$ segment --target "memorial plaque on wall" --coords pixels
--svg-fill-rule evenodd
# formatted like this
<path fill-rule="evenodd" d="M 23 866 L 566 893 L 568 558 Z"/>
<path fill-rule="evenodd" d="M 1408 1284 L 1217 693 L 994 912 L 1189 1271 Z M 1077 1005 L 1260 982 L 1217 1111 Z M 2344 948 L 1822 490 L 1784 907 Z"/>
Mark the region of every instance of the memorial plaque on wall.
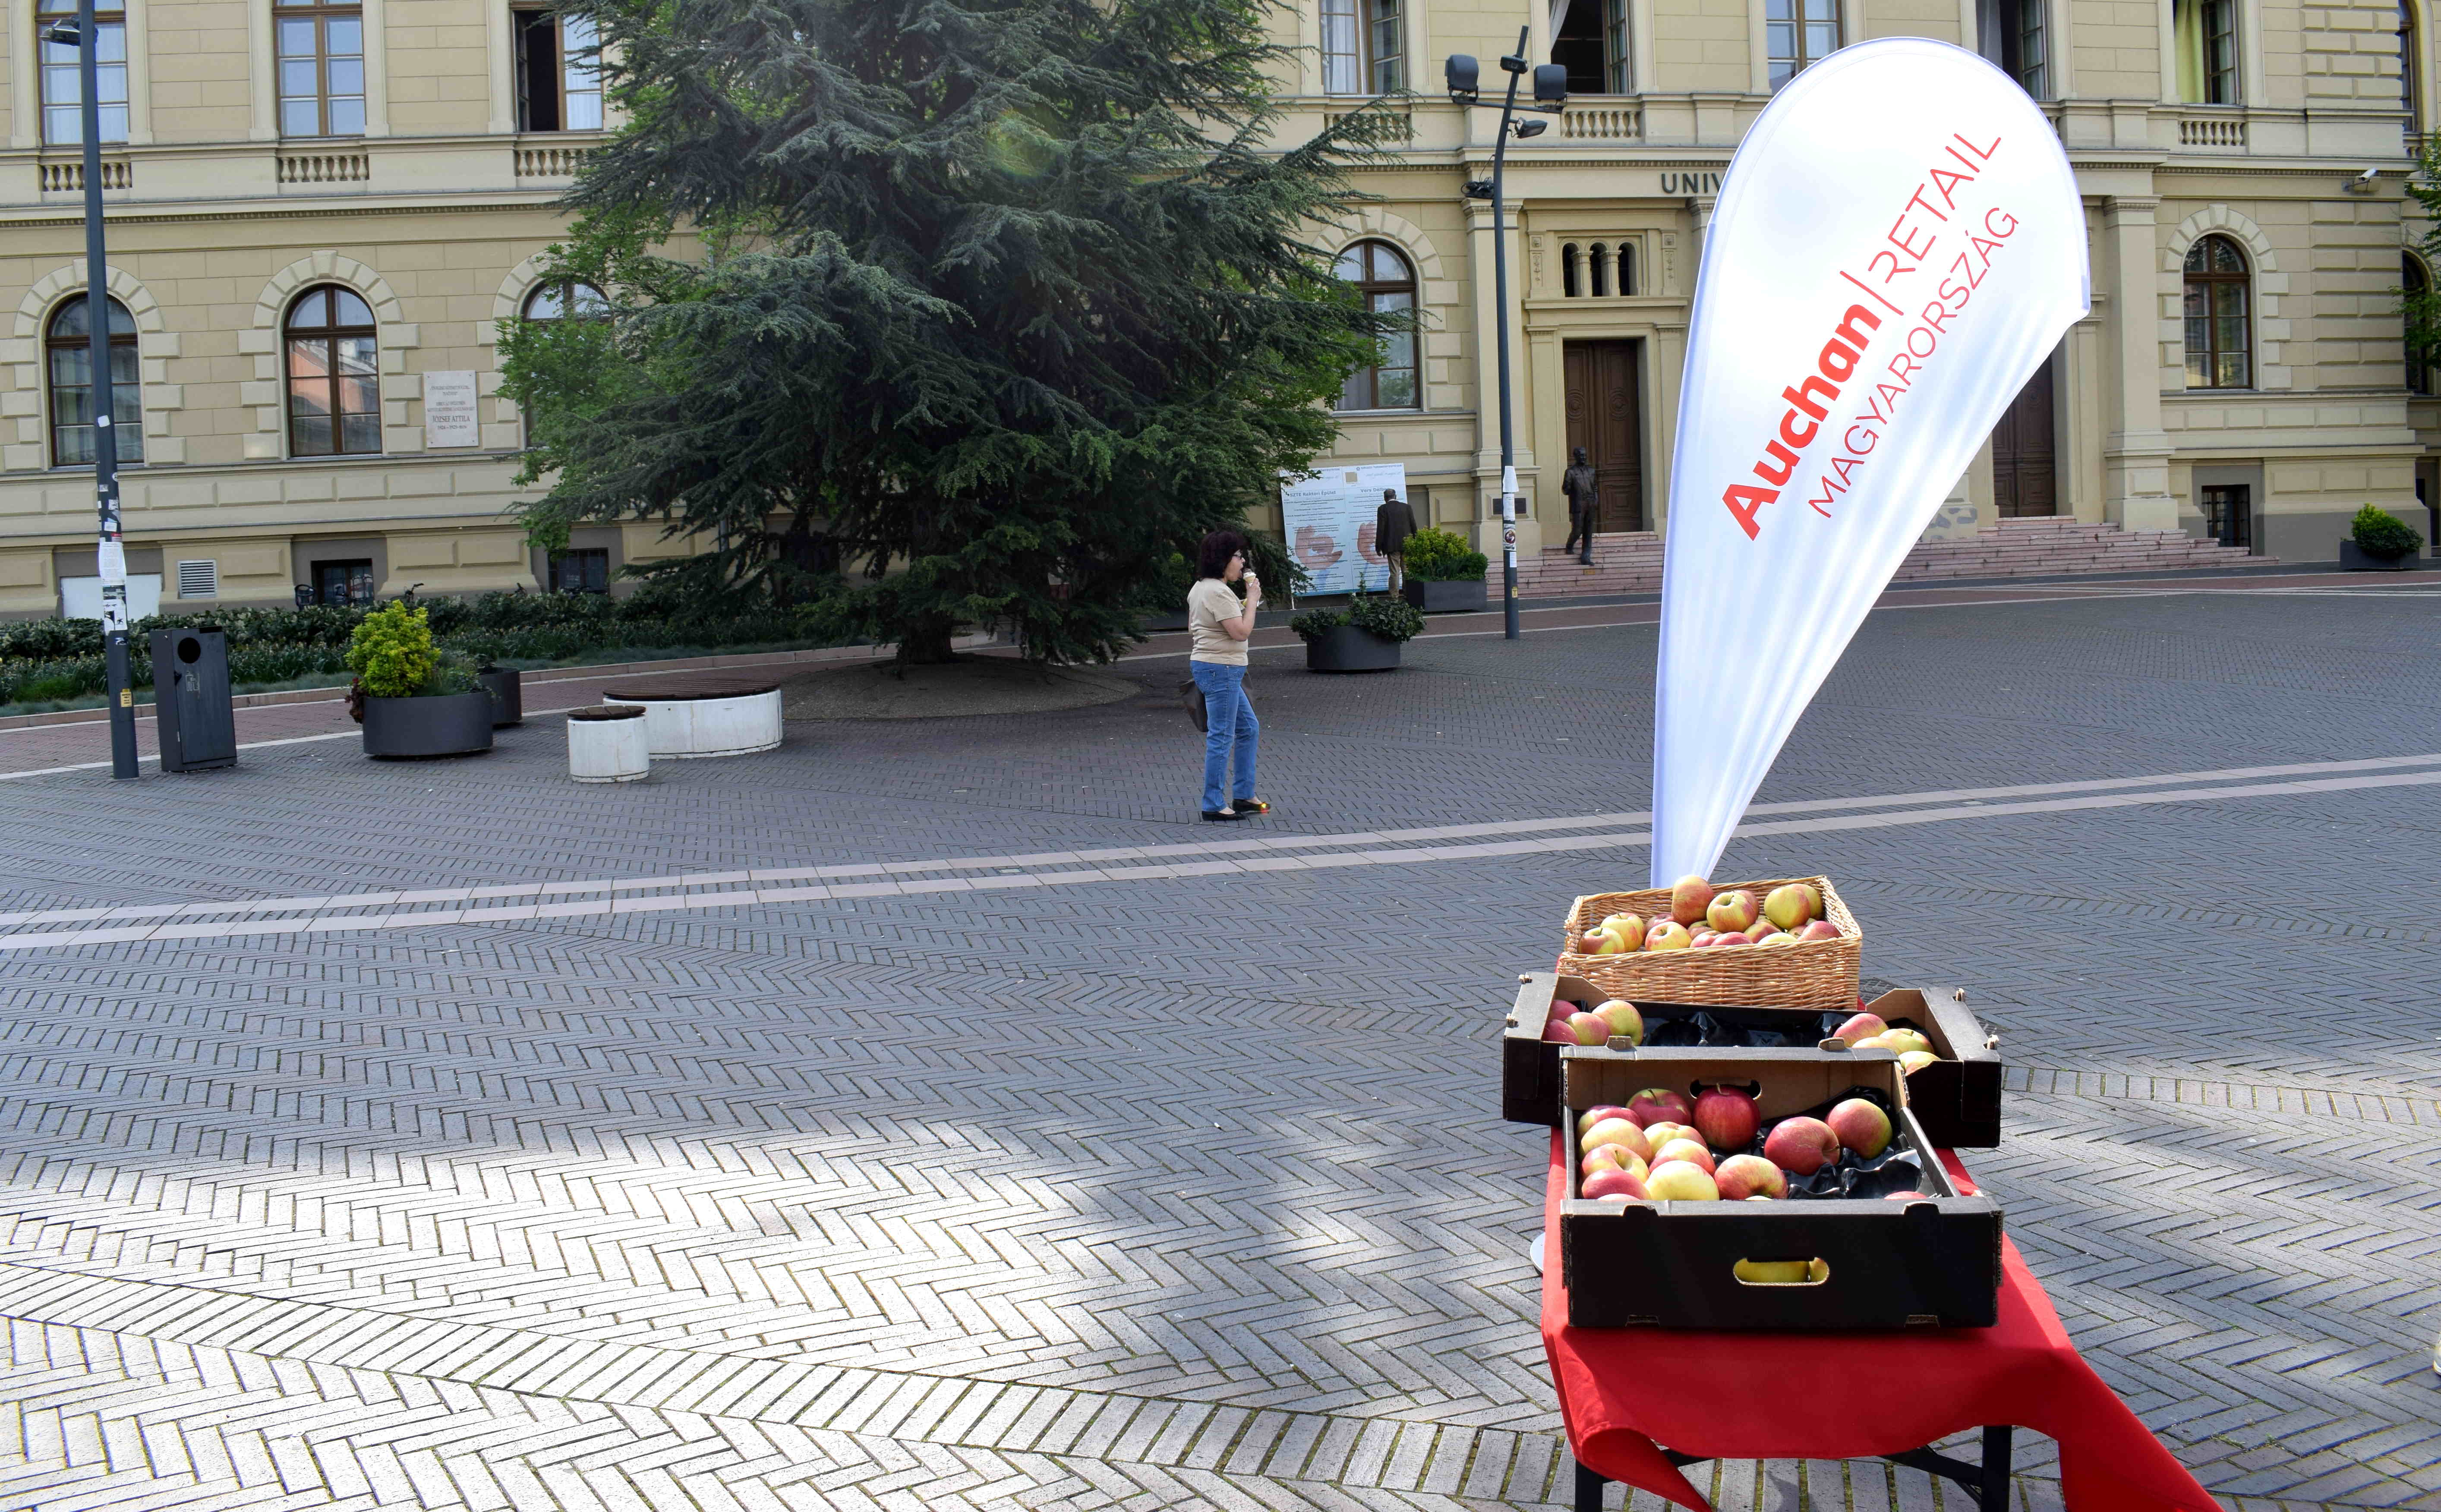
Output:
<path fill-rule="evenodd" d="M 423 397 L 426 448 L 476 447 L 480 444 L 477 374 L 470 370 L 428 371 L 423 375 Z"/>

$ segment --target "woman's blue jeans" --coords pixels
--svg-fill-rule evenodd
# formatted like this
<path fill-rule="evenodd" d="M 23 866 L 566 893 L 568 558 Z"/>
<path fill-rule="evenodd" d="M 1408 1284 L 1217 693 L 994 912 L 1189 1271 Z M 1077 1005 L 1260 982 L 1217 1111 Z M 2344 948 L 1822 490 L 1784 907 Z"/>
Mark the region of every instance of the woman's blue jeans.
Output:
<path fill-rule="evenodd" d="M 1205 812 L 1219 812 L 1230 801 L 1255 797 L 1259 724 L 1242 689 L 1246 667 L 1191 660 L 1190 671 L 1205 700 L 1208 728 L 1202 808 Z M 1237 756 L 1234 789 L 1228 789 L 1233 746 Z"/>

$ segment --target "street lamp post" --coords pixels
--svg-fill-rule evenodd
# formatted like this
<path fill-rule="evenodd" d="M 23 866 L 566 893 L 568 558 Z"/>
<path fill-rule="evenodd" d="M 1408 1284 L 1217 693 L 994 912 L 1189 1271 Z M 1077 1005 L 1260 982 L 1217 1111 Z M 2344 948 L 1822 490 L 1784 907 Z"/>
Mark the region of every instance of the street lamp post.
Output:
<path fill-rule="evenodd" d="M 98 569 L 101 591 L 114 779 L 131 779 L 139 776 L 130 666 L 128 593 L 117 477 L 110 311 L 103 217 L 98 73 L 99 36 L 94 0 L 81 0 L 74 28 L 58 22 L 45 28 L 44 41 L 80 47 L 82 159 L 88 282 L 86 313 L 89 335 L 90 398 L 93 412 L 95 483 L 99 519 Z"/>
<path fill-rule="evenodd" d="M 1514 121 L 1520 79 L 1529 70 L 1526 55 L 1529 28 L 1522 27 L 1515 53 L 1498 60 L 1510 78 L 1502 104 L 1490 181 L 1469 181 L 1466 194 L 1492 201 L 1495 297 L 1495 337 L 1501 452 L 1501 514 L 1503 526 L 1505 637 L 1519 639 L 1519 621 L 1515 475 L 1509 333 L 1507 320 L 1508 288 L 1503 192 L 1506 145 L 1511 137 L 1529 138 L 1548 129 L 1546 121 Z M 1460 54 L 1447 58 L 1444 76 L 1451 99 L 1462 106 L 1484 105 L 1479 95 L 1479 65 L 1475 57 Z M 1535 110 L 1555 115 L 1564 107 L 1567 94 L 1565 66 L 1554 63 L 1532 66 Z"/>

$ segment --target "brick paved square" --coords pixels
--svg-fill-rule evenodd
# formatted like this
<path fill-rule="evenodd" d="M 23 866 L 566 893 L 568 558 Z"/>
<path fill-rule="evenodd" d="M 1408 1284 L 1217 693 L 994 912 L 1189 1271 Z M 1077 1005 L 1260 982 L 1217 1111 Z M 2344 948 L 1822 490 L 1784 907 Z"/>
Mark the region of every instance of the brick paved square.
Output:
<path fill-rule="evenodd" d="M 250 748 L 236 771 L 118 784 L 92 771 L 0 780 L 0 911 L 153 909 L 117 939 L 0 954 L 0 1313 L 9 1320 L 0 1507 L 1532 1507 L 1564 1503 L 1572 1485 L 1533 1321 L 1542 1140 L 1498 1119 L 1493 1025 L 1515 971 L 1546 963 L 1567 898 L 1640 877 L 1653 631 L 1626 626 L 1414 642 L 1394 676 L 1313 677 L 1291 651 L 1255 658 L 1273 819 L 1216 835 L 1194 816 L 1196 748 L 1161 658 L 1124 664 L 1142 698 L 1038 718 L 795 726 L 778 752 L 674 765 L 625 789 L 569 784 L 557 726 L 537 721 L 467 762 L 377 765 L 343 740 Z M 2440 929 L 2422 902 L 2440 880 L 2441 672 L 2432 597 L 2202 593 L 1882 612 L 1871 619 L 1760 795 L 1780 829 L 1734 841 L 1723 873 L 1827 870 L 1867 925 L 1871 977 L 1963 983 L 2010 1058 L 2005 1144 L 1970 1161 L 2096 1369 L 2229 1505 L 2441 1507 L 2441 1401 L 2430 1365 L 2441 1123 Z M 1699 1467 L 1724 1511 L 1952 1507 L 1923 1475 L 1867 1463 Z M 2057 1507 L 2056 1467 L 2037 1438 L 2019 1456 L 2024 1512 Z M 1202 868 L 1253 831 L 1270 870 Z"/>

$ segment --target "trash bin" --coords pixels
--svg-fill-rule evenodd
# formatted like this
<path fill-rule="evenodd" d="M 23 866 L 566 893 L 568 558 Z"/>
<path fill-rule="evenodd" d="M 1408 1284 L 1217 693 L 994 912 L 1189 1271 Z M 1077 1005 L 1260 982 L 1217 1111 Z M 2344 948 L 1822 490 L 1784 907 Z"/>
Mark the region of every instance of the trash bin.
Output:
<path fill-rule="evenodd" d="M 233 766 L 237 756 L 226 634 L 218 629 L 154 630 L 150 637 L 155 698 L 156 739 L 161 768 L 166 772 L 182 772 Z"/>

